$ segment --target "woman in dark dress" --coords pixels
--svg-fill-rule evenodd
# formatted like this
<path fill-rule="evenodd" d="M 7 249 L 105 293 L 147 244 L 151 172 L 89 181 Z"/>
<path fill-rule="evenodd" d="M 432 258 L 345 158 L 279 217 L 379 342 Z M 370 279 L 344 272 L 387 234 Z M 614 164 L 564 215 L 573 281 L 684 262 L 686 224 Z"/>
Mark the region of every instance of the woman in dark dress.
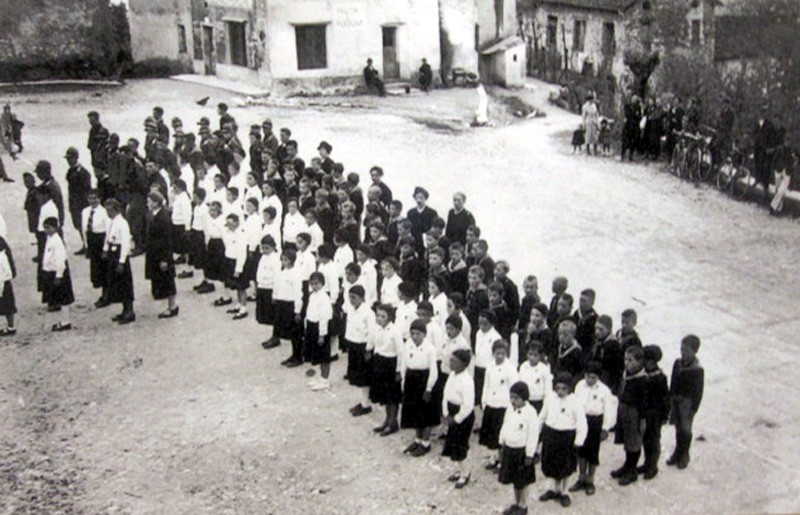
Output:
<path fill-rule="evenodd" d="M 172 230 L 170 216 L 164 208 L 165 198 L 158 192 L 151 192 L 147 199 L 148 209 L 151 214 L 147 227 L 147 246 L 145 262 L 145 278 L 151 281 L 151 291 L 155 300 L 168 299 L 168 306 L 167 310 L 159 314 L 160 319 L 176 317 L 180 311 L 176 303 L 175 267 L 173 259 L 173 247 L 171 238 Z"/>

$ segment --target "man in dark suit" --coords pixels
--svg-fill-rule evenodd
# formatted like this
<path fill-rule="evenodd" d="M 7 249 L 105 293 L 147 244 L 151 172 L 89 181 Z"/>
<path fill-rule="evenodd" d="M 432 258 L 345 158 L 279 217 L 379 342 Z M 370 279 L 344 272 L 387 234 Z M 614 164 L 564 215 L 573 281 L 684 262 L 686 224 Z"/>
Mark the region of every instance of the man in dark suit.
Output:
<path fill-rule="evenodd" d="M 168 146 L 170 137 L 170 131 L 163 119 L 164 113 L 163 108 L 157 106 L 153 108 L 153 117 L 156 121 L 156 125 L 157 139 L 163 143 Z"/>
<path fill-rule="evenodd" d="M 425 58 L 422 59 L 422 64 L 419 70 L 419 81 L 421 87 L 427 94 L 432 84 L 433 78 L 433 73 L 431 67 Z"/>
<path fill-rule="evenodd" d="M 149 183 L 146 173 L 143 159 L 138 153 L 139 140 L 131 138 L 122 149 L 122 167 L 128 202 L 126 212 L 126 218 L 129 222 L 130 230 L 134 243 L 134 250 L 131 257 L 143 254 L 146 247 L 146 231 L 145 222 L 147 209 L 146 200 L 149 189 Z"/>
<path fill-rule="evenodd" d="M 87 147 L 90 151 L 91 155 L 91 164 L 93 168 L 107 168 L 107 145 L 110 134 L 108 130 L 101 124 L 99 114 L 95 111 L 90 111 L 87 116 L 90 123 L 90 129 L 88 138 Z"/>
<path fill-rule="evenodd" d="M 83 255 L 86 251 L 85 246 L 86 242 L 83 241 L 82 220 L 81 220 L 83 209 L 88 206 L 88 194 L 91 189 L 91 175 L 89 171 L 79 163 L 79 153 L 76 148 L 71 147 L 66 150 L 65 158 L 69 166 L 66 176 L 66 180 L 68 185 L 68 205 L 73 224 L 76 229 L 81 234 L 82 244 L 81 249 L 76 252 L 75 255 Z"/>
<path fill-rule="evenodd" d="M 378 92 L 379 96 L 386 96 L 385 86 L 379 75 L 379 72 L 374 68 L 372 59 L 368 57 L 366 67 L 364 68 L 363 73 L 365 84 L 368 90 L 375 88 Z"/>
<path fill-rule="evenodd" d="M 766 108 L 763 108 L 756 127 L 754 137 L 754 159 L 756 180 L 757 184 L 761 184 L 764 189 L 764 194 L 763 198 L 766 203 L 768 197 L 768 189 L 771 181 L 772 169 L 772 164 L 777 144 L 777 130 L 773 122 L 767 117 Z"/>

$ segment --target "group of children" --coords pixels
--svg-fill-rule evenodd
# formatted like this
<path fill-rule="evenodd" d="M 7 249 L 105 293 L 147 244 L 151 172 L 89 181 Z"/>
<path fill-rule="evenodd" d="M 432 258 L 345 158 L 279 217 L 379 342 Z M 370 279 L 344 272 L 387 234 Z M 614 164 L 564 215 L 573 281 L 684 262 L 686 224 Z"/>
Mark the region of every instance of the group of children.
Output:
<path fill-rule="evenodd" d="M 282 129 L 279 145 L 255 126 L 251 130 L 251 153 L 258 152 L 260 160 L 244 178 L 240 177 L 241 150 L 224 169 L 216 159 L 188 159 L 191 181 L 168 177 L 171 224 L 170 247 L 176 265 L 187 264 L 177 278 L 203 277 L 194 288 L 198 295 L 224 289 L 212 305 L 226 308 L 235 321 L 248 318 L 247 303 L 254 301 L 256 322 L 268 327 L 264 350 L 289 345 L 292 351 L 281 364 L 291 369 L 307 363 L 320 367 L 308 386 L 319 393 L 331 389 L 331 363 L 347 354 L 346 381 L 359 389 L 360 401 L 349 410 L 355 418 L 371 413 L 375 404 L 383 406 L 386 414 L 374 431 L 385 438 L 403 429 L 414 429 L 414 438 L 403 453 L 418 458 L 432 451 L 432 433 L 444 439 L 442 454 L 455 463 L 449 479 L 463 489 L 472 477 L 467 461 L 473 432 L 490 453 L 484 468 L 497 472 L 500 483 L 513 485 L 515 500 L 505 514 L 527 513 L 527 491 L 535 479 L 535 462 L 555 485 L 539 498 L 570 506 L 569 492 L 595 493 L 594 479 L 601 443 L 612 430 L 625 450 L 625 463 L 611 474 L 622 486 L 657 475 L 662 425 L 670 418 L 676 426 L 676 450 L 666 464 L 687 467 L 693 419 L 703 395 L 703 370 L 696 357 L 701 341 L 691 334 L 683 339 L 670 386 L 658 366 L 662 351 L 655 345 L 643 346 L 635 330 L 637 314 L 631 309 L 622 313 L 622 328 L 614 334 L 611 317 L 594 312 L 595 291 L 582 290 L 576 310 L 565 277 L 555 278 L 550 307 L 540 301 L 536 276 L 525 277 L 522 299 L 504 261 L 493 261 L 475 223 L 454 230 L 467 196 L 457 193 L 461 210 L 450 212 L 447 223 L 427 204 L 428 192 L 422 187 L 414 191 L 415 206 L 403 217 L 401 201 L 393 199 L 379 166 L 371 169 L 372 182 L 365 199 L 356 174 L 343 175 L 344 167 L 329 158 L 333 147 L 323 140 L 318 147 L 319 156 L 306 169 L 288 129 Z M 130 276 L 130 231 L 116 199 L 107 199 L 102 210 L 98 191 L 93 190 L 83 216 L 93 284 L 103 290 L 97 306 L 122 301 L 124 321 L 132 317 L 133 288 Z M 47 237 L 42 265 L 45 303 L 61 309 L 74 301 L 65 249 L 56 218 L 42 221 Z M 12 315 L 7 308 L 14 262 L 0 240 L 0 279 L 5 279 L 0 314 Z M 578 480 L 567 489 L 567 479 L 578 471 Z M 228 132 L 237 129 L 226 112 Z M 637 464 L 644 449 L 644 465 Z"/>

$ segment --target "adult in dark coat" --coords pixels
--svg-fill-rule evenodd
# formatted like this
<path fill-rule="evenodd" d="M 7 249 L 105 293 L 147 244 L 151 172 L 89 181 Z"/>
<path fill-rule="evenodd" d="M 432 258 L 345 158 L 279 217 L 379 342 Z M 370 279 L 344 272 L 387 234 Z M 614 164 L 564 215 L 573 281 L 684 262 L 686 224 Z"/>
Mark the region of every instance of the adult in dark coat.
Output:
<path fill-rule="evenodd" d="M 163 108 L 157 106 L 153 108 L 153 117 L 156 122 L 156 126 L 157 140 L 168 146 L 170 137 L 170 131 L 163 119 L 164 113 Z"/>
<path fill-rule="evenodd" d="M 101 124 L 99 114 L 95 111 L 90 111 L 87 116 L 91 126 L 88 138 L 87 147 L 90 151 L 91 155 L 91 163 L 92 167 L 107 168 L 107 145 L 110 134 L 108 130 Z"/>
<path fill-rule="evenodd" d="M 767 117 L 766 110 L 763 110 L 754 131 L 754 152 L 755 176 L 756 182 L 764 187 L 764 200 L 768 200 L 768 188 L 771 181 L 773 160 L 778 142 L 778 132 L 776 127 L 772 121 Z"/>
<path fill-rule="evenodd" d="M 417 205 L 407 212 L 407 220 L 412 224 L 411 231 L 413 236 L 417 244 L 417 250 L 420 254 L 424 253 L 423 237 L 426 232 L 431 229 L 433 219 L 437 217 L 438 213 L 433 209 L 426 205 L 429 195 L 428 191 L 424 188 L 420 187 L 416 187 L 413 195 Z"/>
<path fill-rule="evenodd" d="M 76 148 L 71 147 L 66 150 L 65 158 L 69 166 L 66 176 L 66 180 L 68 185 L 68 202 L 69 210 L 74 228 L 81 234 L 82 246 L 75 254 L 82 255 L 86 252 L 86 243 L 83 239 L 83 234 L 81 230 L 82 222 L 82 212 L 84 208 L 88 206 L 88 194 L 91 189 L 91 175 L 89 171 L 78 162 L 79 158 L 79 153 Z"/>
<path fill-rule="evenodd" d="M 384 207 L 387 211 L 393 199 L 393 195 L 391 190 L 388 185 L 383 182 L 384 170 L 379 166 L 374 166 L 369 170 L 373 185 L 378 186 L 381 191 L 380 200 Z"/>
<path fill-rule="evenodd" d="M 633 95 L 630 101 L 624 105 L 624 122 L 622 134 L 622 149 L 621 156 L 624 161 L 626 153 L 628 151 L 629 160 L 633 161 L 633 155 L 638 146 L 640 138 L 640 124 L 642 117 L 642 108 L 640 99 L 637 95 Z"/>
<path fill-rule="evenodd" d="M 450 242 L 458 242 L 464 244 L 466 243 L 466 236 L 468 227 L 476 224 L 475 219 L 471 212 L 464 208 L 466 196 L 463 192 L 455 192 L 453 199 L 454 208 L 448 212 L 447 222 L 445 236 Z"/>
<path fill-rule="evenodd" d="M 427 93 L 432 85 L 433 77 L 433 73 L 431 67 L 425 58 L 422 59 L 422 64 L 419 70 L 419 80 L 421 88 Z"/>
<path fill-rule="evenodd" d="M 145 259 L 145 278 L 151 281 L 151 291 L 155 300 L 168 299 L 168 309 L 158 315 L 159 318 L 171 318 L 178 315 L 179 309 L 176 303 L 175 265 L 173 260 L 172 227 L 170 216 L 165 207 L 165 199 L 159 192 L 151 192 L 147 198 L 147 204 L 150 215 L 147 226 L 147 238 L 148 242 Z"/>
<path fill-rule="evenodd" d="M 374 68 L 372 58 L 367 58 L 367 64 L 363 70 L 363 73 L 365 84 L 368 90 L 375 88 L 380 96 L 386 96 L 385 86 L 379 75 L 379 72 Z"/>
<path fill-rule="evenodd" d="M 147 196 L 149 189 L 149 184 L 143 160 L 137 151 L 139 142 L 132 138 L 123 149 L 123 167 L 125 178 L 126 189 L 128 193 L 128 203 L 126 211 L 126 217 L 130 226 L 130 230 L 134 243 L 133 257 L 143 254 L 146 247 L 146 230 Z"/>
<path fill-rule="evenodd" d="M 106 171 L 112 184 L 115 188 L 118 194 L 122 194 L 123 190 L 124 174 L 122 168 L 122 158 L 120 146 L 120 136 L 116 133 L 112 133 L 109 138 L 107 146 L 107 167 Z M 125 199 L 119 199 L 123 204 L 123 208 L 126 201 Z"/>
<path fill-rule="evenodd" d="M 51 197 L 58 210 L 59 219 L 63 227 L 64 217 L 64 202 L 62 190 L 59 184 L 52 175 L 52 168 L 49 161 L 43 160 L 37 163 L 35 170 L 35 174 L 40 181 L 39 190 L 44 191 Z"/>

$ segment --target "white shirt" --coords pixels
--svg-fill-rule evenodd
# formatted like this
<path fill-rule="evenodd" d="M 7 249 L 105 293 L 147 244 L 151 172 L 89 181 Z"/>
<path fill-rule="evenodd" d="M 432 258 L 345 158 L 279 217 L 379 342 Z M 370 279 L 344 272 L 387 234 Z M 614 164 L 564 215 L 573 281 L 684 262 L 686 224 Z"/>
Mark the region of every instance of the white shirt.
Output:
<path fill-rule="evenodd" d="M 395 316 L 396 323 L 399 327 L 404 340 L 408 340 L 410 336 L 410 326 L 413 321 L 416 320 L 417 303 L 412 300 L 405 302 L 400 302 L 397 306 Z"/>
<path fill-rule="evenodd" d="M 223 215 L 214 218 L 209 215 L 206 225 L 205 232 L 206 243 L 211 239 L 222 239 L 226 231 L 225 222 Z"/>
<path fill-rule="evenodd" d="M 202 204 L 193 207 L 192 223 L 190 228 L 195 231 L 204 232 L 206 227 L 207 221 L 209 217 L 207 204 Z"/>
<path fill-rule="evenodd" d="M 416 345 L 413 340 L 409 340 L 405 344 L 401 358 L 401 373 L 404 381 L 406 370 L 429 370 L 428 380 L 426 386 L 426 391 L 431 392 L 438 378 L 438 372 L 436 364 L 436 351 L 428 340 L 424 340 L 420 345 Z"/>
<path fill-rule="evenodd" d="M 394 358 L 401 354 L 403 349 L 404 344 L 399 329 L 391 321 L 383 328 L 373 320 L 370 329 L 369 338 L 367 344 L 367 350 L 374 350 L 375 353 L 388 358 Z M 398 360 L 397 372 L 400 372 L 400 364 Z"/>
<path fill-rule="evenodd" d="M 61 224 L 57 207 L 53 201 L 50 199 L 40 207 L 37 229 L 38 232 L 45 232 L 44 225 L 45 220 L 52 217 L 57 219 Z"/>
<path fill-rule="evenodd" d="M 339 275 L 334 261 L 330 261 L 326 263 L 319 262 L 318 267 L 318 271 L 323 274 L 325 281 L 324 289 L 330 297 L 334 304 L 339 297 L 340 291 Z"/>
<path fill-rule="evenodd" d="M 244 192 L 243 200 L 245 204 L 250 198 L 255 198 L 259 202 L 258 207 L 258 211 L 263 211 L 264 206 L 261 205 L 262 203 L 263 194 L 260 188 L 257 185 L 248 187 Z"/>
<path fill-rule="evenodd" d="M 585 412 L 581 403 L 572 393 L 561 399 L 555 392 L 551 392 L 547 397 L 542 410 L 539 416 L 540 426 L 546 425 L 553 429 L 561 431 L 566 430 L 575 430 L 576 434 L 574 442 L 575 446 L 582 446 L 585 440 L 588 430 Z"/>
<path fill-rule="evenodd" d="M 494 362 L 486 368 L 486 371 L 482 395 L 482 407 L 507 408 L 510 404 L 510 388 L 517 380 L 517 371 L 508 358 L 499 365 Z"/>
<path fill-rule="evenodd" d="M 5 282 L 9 281 L 13 278 L 13 274 L 7 251 L 3 250 L 4 251 L 0 251 L 0 286 L 4 286 Z"/>
<path fill-rule="evenodd" d="M 355 261 L 355 257 L 354 252 L 350 246 L 346 244 L 337 248 L 333 260 L 336 265 L 340 279 L 344 282 L 345 276 L 345 269 L 348 264 Z"/>
<path fill-rule="evenodd" d="M 360 276 L 354 283 L 350 283 L 345 279 L 342 284 L 343 302 L 343 309 L 344 313 L 349 315 L 353 308 L 352 304 L 349 297 L 349 290 L 353 287 L 357 285 L 364 287 L 363 280 Z"/>
<path fill-rule="evenodd" d="M 281 269 L 281 264 L 279 254 L 274 251 L 268 255 L 261 255 L 258 263 L 256 275 L 257 289 L 273 290 L 276 278 Z"/>
<path fill-rule="evenodd" d="M 183 226 L 188 228 L 190 226 L 192 217 L 192 207 L 191 200 L 188 194 L 184 192 L 182 192 L 173 199 L 171 218 L 173 225 Z"/>
<path fill-rule="evenodd" d="M 291 268 L 282 268 L 278 273 L 275 279 L 273 295 L 273 300 L 288 301 L 293 302 L 295 314 L 300 314 L 302 309 L 302 279 L 296 266 Z"/>
<path fill-rule="evenodd" d="M 288 213 L 287 214 L 284 220 L 283 231 L 283 240 L 284 244 L 289 243 L 296 243 L 297 235 L 302 232 L 306 232 L 307 225 L 303 216 L 299 212 L 294 214 Z"/>
<path fill-rule="evenodd" d="M 433 318 L 437 325 L 444 329 L 445 329 L 445 323 L 448 316 L 447 307 L 447 296 L 441 291 L 436 297 L 431 297 L 428 299 L 431 303 L 433 307 Z"/>
<path fill-rule="evenodd" d="M 262 197 L 262 202 L 260 208 L 262 214 L 264 209 L 271 206 L 275 208 L 276 212 L 275 220 L 278 221 L 278 225 L 280 225 L 280 222 L 283 218 L 283 205 L 280 199 L 277 195 L 274 194 L 269 197 Z"/>
<path fill-rule="evenodd" d="M 248 188 L 247 184 L 246 175 L 240 171 L 238 174 L 230 176 L 227 186 L 229 188 L 233 187 L 237 188 L 238 193 L 238 197 L 237 202 L 243 205 L 246 200 L 245 194 Z"/>
<path fill-rule="evenodd" d="M 551 372 L 550 365 L 542 361 L 538 362 L 535 366 L 531 366 L 530 361 L 525 361 L 519 368 L 519 380 L 525 382 L 528 386 L 530 394 L 530 400 L 535 401 L 544 401 L 548 393 L 552 392 L 552 381 L 553 377 Z"/>
<path fill-rule="evenodd" d="M 244 213 L 242 209 L 241 205 L 238 199 L 236 201 L 232 202 L 225 201 L 222 205 L 222 215 L 226 220 L 228 215 L 234 214 L 238 216 L 240 224 L 244 219 Z"/>
<path fill-rule="evenodd" d="M 262 236 L 262 222 L 258 214 L 251 214 L 246 217 L 243 226 L 243 230 L 247 244 L 247 250 L 250 252 L 255 252 L 259 249 Z"/>
<path fill-rule="evenodd" d="M 448 415 L 448 402 L 459 406 L 459 410 L 453 417 L 456 422 L 460 424 L 474 411 L 475 395 L 475 390 L 474 381 L 471 375 L 465 370 L 457 374 L 453 373 L 449 373 L 444 389 L 442 404 L 442 412 Z"/>
<path fill-rule="evenodd" d="M 609 388 L 599 380 L 592 386 L 588 386 L 585 379 L 581 379 L 577 384 L 574 391 L 574 395 L 581 403 L 587 416 L 592 416 L 603 415 L 603 420 L 602 429 L 607 431 L 612 427 L 616 417 L 614 409 L 616 406 L 615 398 Z"/>
<path fill-rule="evenodd" d="M 353 343 L 366 344 L 369 338 L 370 321 L 373 315 L 371 310 L 364 301 L 356 308 L 351 306 L 347 314 L 345 334 L 345 339 Z"/>
<path fill-rule="evenodd" d="M 211 194 L 214 191 L 215 187 L 212 175 L 207 173 L 206 178 L 199 182 L 197 187 L 204 190 L 206 194 L 206 196 L 203 203 L 207 205 L 212 201 Z"/>
<path fill-rule="evenodd" d="M 97 234 L 104 234 L 108 231 L 108 227 L 110 220 L 106 211 L 102 206 L 99 205 L 95 207 L 89 206 L 83 209 L 81 217 L 81 231 L 85 240 L 89 239 L 87 235 L 90 229 L 92 233 Z M 92 226 L 91 229 L 88 225 L 90 217 L 92 220 Z M 94 211 L 94 215 L 92 216 L 92 211 Z"/>
<path fill-rule="evenodd" d="M 310 250 L 316 254 L 319 248 L 324 242 L 324 234 L 322 230 L 316 222 L 311 225 L 306 224 L 305 230 L 311 237 L 311 241 L 309 247 Z"/>
<path fill-rule="evenodd" d="M 390 278 L 384 277 L 381 285 L 380 294 L 381 303 L 396 307 L 400 304 L 399 292 L 398 288 L 402 281 L 399 274 L 395 273 L 395 275 Z"/>
<path fill-rule="evenodd" d="M 262 224 L 262 230 L 261 234 L 262 238 L 268 235 L 274 239 L 277 251 L 281 253 L 282 247 L 282 243 L 279 223 L 274 220 L 269 224 Z"/>
<path fill-rule="evenodd" d="M 223 187 L 216 189 L 212 187 L 211 190 L 208 190 L 206 198 L 206 203 L 209 204 L 212 202 L 219 202 L 223 209 L 223 212 L 227 203 L 227 190 L 223 185 Z"/>
<path fill-rule="evenodd" d="M 247 257 L 247 244 L 244 232 L 239 227 L 235 231 L 228 230 L 224 233 L 223 238 L 225 249 L 224 254 L 227 259 L 233 259 L 236 261 L 235 270 L 235 274 L 242 274 Z"/>
<path fill-rule="evenodd" d="M 7 225 L 5 220 L 1 213 L 0 215 L 0 237 L 5 238 L 6 238 L 7 234 Z"/>
<path fill-rule="evenodd" d="M 437 361 L 448 360 L 449 356 L 446 353 L 445 347 L 448 338 L 446 332 L 432 319 L 426 326 L 427 331 L 426 338 L 433 345 L 437 352 Z"/>
<path fill-rule="evenodd" d="M 306 250 L 297 252 L 297 257 L 295 267 L 300 269 L 303 282 L 304 281 L 309 281 L 310 275 L 316 271 L 316 260 L 309 247 Z"/>
<path fill-rule="evenodd" d="M 527 457 L 532 458 L 535 454 L 539 438 L 539 421 L 536 411 L 531 405 L 526 402 L 523 407 L 518 409 L 510 407 L 506 410 L 499 438 L 499 443 L 510 448 L 525 448 L 525 453 Z"/>
<path fill-rule="evenodd" d="M 480 329 L 476 332 L 475 355 L 476 360 L 475 367 L 486 368 L 494 362 L 492 348 L 495 341 L 501 339 L 501 337 L 497 331 L 493 328 L 486 332 Z"/>
<path fill-rule="evenodd" d="M 67 266 L 67 252 L 63 240 L 56 232 L 52 235 L 48 235 L 46 240 L 42 262 L 42 270 L 46 272 L 55 272 L 55 276 L 59 278 L 63 277 L 65 271 Z"/>
<path fill-rule="evenodd" d="M 122 215 L 118 215 L 110 219 L 106 235 L 104 246 L 104 252 L 109 252 L 111 246 L 120 246 L 120 252 L 119 263 L 124 264 L 131 252 L 132 245 L 131 244 L 132 239 L 128 222 Z"/>
<path fill-rule="evenodd" d="M 446 340 L 443 346 L 443 352 L 441 355 L 441 366 L 443 373 L 450 373 L 451 369 L 450 370 L 449 358 L 455 350 L 462 349 L 471 351 L 470 344 L 462 334 L 457 335 L 455 338 L 450 338 L 445 334 Z"/>
<path fill-rule="evenodd" d="M 332 318 L 333 314 L 332 305 L 330 298 L 325 290 L 321 290 L 317 292 L 313 292 L 309 295 L 308 304 L 306 311 L 306 323 L 318 323 L 319 327 L 319 337 L 328 335 L 328 324 Z"/>

